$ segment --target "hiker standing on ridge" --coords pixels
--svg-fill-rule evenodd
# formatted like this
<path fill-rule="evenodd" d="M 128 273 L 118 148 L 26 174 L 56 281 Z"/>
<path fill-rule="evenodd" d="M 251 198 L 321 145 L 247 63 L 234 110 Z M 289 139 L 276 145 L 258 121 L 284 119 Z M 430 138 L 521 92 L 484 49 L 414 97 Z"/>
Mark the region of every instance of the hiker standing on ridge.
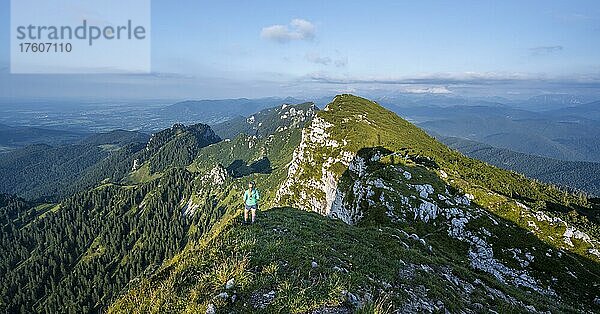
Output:
<path fill-rule="evenodd" d="M 248 184 L 248 188 L 244 194 L 244 202 L 245 206 L 244 211 L 244 222 L 246 225 L 248 218 L 248 211 L 251 210 L 251 222 L 254 223 L 255 219 L 256 211 L 258 207 L 258 201 L 260 197 L 258 191 L 256 190 L 254 181 L 250 181 Z"/>

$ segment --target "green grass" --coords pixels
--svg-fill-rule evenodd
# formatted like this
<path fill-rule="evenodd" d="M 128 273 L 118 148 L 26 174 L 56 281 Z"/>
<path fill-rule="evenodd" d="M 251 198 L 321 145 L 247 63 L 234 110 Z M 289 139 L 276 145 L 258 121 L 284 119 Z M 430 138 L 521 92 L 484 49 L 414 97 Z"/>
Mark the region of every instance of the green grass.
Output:
<path fill-rule="evenodd" d="M 149 182 L 158 178 L 162 175 L 160 172 L 154 173 L 150 173 L 149 163 L 144 163 L 140 168 L 134 171 L 130 172 L 128 176 L 122 182 L 129 183 L 145 183 Z"/>
<path fill-rule="evenodd" d="M 29 226 L 48 215 L 50 213 L 56 213 L 60 208 L 60 204 L 48 203 L 42 203 L 32 208 L 27 211 L 26 216 L 31 216 L 31 219 L 25 224 L 20 228 L 24 228 Z"/>
<path fill-rule="evenodd" d="M 209 304 L 214 304 L 220 312 L 284 312 L 301 313 L 325 307 L 341 307 L 353 309 L 342 292 L 348 291 L 359 296 L 369 293 L 374 297 L 364 307 L 362 312 L 372 312 L 376 309 L 400 309 L 410 298 L 406 291 L 422 286 L 428 290 L 422 297 L 434 304 L 439 301 L 452 311 L 468 308 L 471 303 L 478 302 L 496 309 L 507 308 L 519 311 L 515 306 L 501 300 L 491 298 L 483 287 L 475 285 L 474 291 L 469 297 L 457 287 L 453 287 L 441 273 L 441 269 L 450 269 L 450 273 L 464 281 L 474 282 L 475 277 L 526 304 L 533 304 L 539 309 L 545 308 L 573 311 L 567 307 L 556 307 L 552 300 L 538 295 L 533 296 L 513 287 L 502 285 L 484 274 L 471 270 L 463 260 L 435 252 L 442 249 L 442 244 L 430 252 L 417 241 L 404 238 L 399 230 L 393 227 L 356 227 L 312 213 L 286 208 L 278 208 L 259 213 L 257 225 L 241 226 L 239 216 L 227 217 L 199 242 L 188 246 L 183 252 L 168 262 L 154 275 L 138 283 L 135 288 L 119 298 L 108 310 L 112 313 L 130 313 L 163 312 L 194 313 L 203 312 Z M 275 291 L 276 298 L 264 309 L 252 308 L 251 301 L 254 295 Z M 235 293 L 236 302 L 219 300 L 215 296 L 222 292 Z M 225 284 L 231 277 L 235 279 L 236 287 L 231 290 L 225 290 Z M 413 269 L 412 276 L 399 276 L 402 270 Z M 426 271 L 420 265 L 428 265 L 432 270 Z M 315 269 L 311 265 L 312 260 L 319 264 Z M 410 245 L 407 250 L 400 241 Z M 349 271 L 337 271 L 334 266 Z"/>
<path fill-rule="evenodd" d="M 102 256 L 106 251 L 106 246 L 102 245 L 100 237 L 96 237 L 90 246 L 87 251 L 81 259 L 82 262 L 88 262 L 95 258 Z"/>
<path fill-rule="evenodd" d="M 119 145 L 115 144 L 105 144 L 97 146 L 104 151 L 111 152 L 117 151 L 121 148 Z"/>

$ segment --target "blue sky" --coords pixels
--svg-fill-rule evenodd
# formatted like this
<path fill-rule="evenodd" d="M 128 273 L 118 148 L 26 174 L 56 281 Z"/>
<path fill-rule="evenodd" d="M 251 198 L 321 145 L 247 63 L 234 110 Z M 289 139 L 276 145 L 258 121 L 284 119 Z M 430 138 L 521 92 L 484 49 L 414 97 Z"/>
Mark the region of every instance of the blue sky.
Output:
<path fill-rule="evenodd" d="M 349 91 L 364 94 L 420 93 L 424 92 L 515 97 L 547 93 L 600 94 L 600 1 L 498 1 L 494 5 L 489 1 L 256 1 L 152 1 L 152 73 L 147 75 L 9 75 L 9 0 L 0 0 L 0 98 L 46 97 L 59 98 L 167 98 L 171 99 L 282 96 L 317 96 Z"/>

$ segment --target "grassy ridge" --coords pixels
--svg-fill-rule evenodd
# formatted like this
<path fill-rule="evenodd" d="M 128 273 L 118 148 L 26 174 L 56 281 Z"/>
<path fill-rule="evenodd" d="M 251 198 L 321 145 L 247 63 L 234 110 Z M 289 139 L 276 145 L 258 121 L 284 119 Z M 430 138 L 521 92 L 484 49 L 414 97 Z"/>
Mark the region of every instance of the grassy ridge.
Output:
<path fill-rule="evenodd" d="M 337 127 L 330 129 L 332 138 L 345 139 L 348 143 L 347 148 L 355 152 L 364 147 L 382 146 L 392 151 L 404 151 L 413 156 L 429 156 L 443 169 L 450 175 L 471 185 L 479 185 L 498 193 L 514 197 L 546 201 L 571 206 L 575 205 L 584 207 L 588 206 L 587 200 L 583 197 L 559 190 L 554 186 L 531 180 L 522 175 L 497 168 L 480 161 L 468 158 L 458 152 L 447 147 L 407 121 L 381 106 L 369 100 L 351 95 L 339 95 L 328 106 L 328 110 L 321 111 L 317 115 Z"/>
<path fill-rule="evenodd" d="M 572 225 L 585 231 L 596 239 L 600 238 L 600 229 L 598 223 L 598 210 L 592 208 L 584 194 L 573 194 L 562 190 L 555 186 L 530 179 L 520 174 L 495 167 L 481 161 L 469 158 L 456 151 L 451 149 L 392 112 L 369 100 L 351 95 L 339 95 L 328 105 L 326 110 L 319 112 L 316 116 L 335 126 L 328 129 L 331 138 L 340 141 L 345 140 L 346 145 L 338 148 L 324 147 L 322 155 L 337 155 L 343 150 L 356 152 L 365 147 L 380 146 L 398 153 L 407 159 L 430 163 L 429 159 L 433 161 L 431 168 L 444 171 L 448 176 L 445 180 L 448 184 L 458 190 L 475 195 L 478 203 L 498 216 L 514 222 L 528 230 L 528 217 L 532 212 L 517 205 L 517 200 L 535 210 L 543 211 L 559 217 Z M 558 232 L 549 230 L 546 234 L 541 235 L 541 239 L 555 246 L 564 247 L 589 258 L 597 260 L 596 256 L 587 253 L 588 245 L 584 243 L 575 243 L 575 248 L 565 247 Z M 320 167 L 315 163 L 312 176 L 320 178 Z M 346 167 L 337 167 L 338 177 L 345 171 Z"/>
<path fill-rule="evenodd" d="M 537 307 L 565 311 L 573 311 L 570 307 L 555 308 L 551 300 L 529 295 L 520 290 L 499 284 L 493 279 L 469 269 L 464 262 L 429 252 L 427 248 L 417 241 L 406 238 L 400 230 L 392 227 L 355 227 L 312 213 L 286 208 L 278 208 L 261 213 L 258 226 L 241 226 L 237 217 L 223 220 L 201 243 L 189 246 L 184 252 L 165 264 L 161 270 L 116 301 L 109 309 L 109 313 L 135 313 L 158 312 L 200 313 L 212 304 L 221 312 L 284 312 L 299 313 L 321 309 L 349 310 L 353 308 L 346 291 L 362 300 L 363 312 L 398 310 L 424 287 L 431 290 L 421 296 L 427 301 L 453 311 L 470 308 L 473 303 L 486 304 L 504 312 L 519 312 L 523 310 L 510 303 L 489 295 L 488 289 L 493 288 L 528 303 L 533 302 Z M 448 281 L 447 276 L 472 281 L 478 277 L 482 284 L 474 287 L 468 297 L 461 289 Z M 275 297 L 270 301 L 259 299 L 273 290 Z M 225 285 L 233 277 L 236 287 L 226 290 Z M 227 298 L 221 298 L 218 294 L 227 292 Z M 230 299 L 235 294 L 235 302 Z"/>

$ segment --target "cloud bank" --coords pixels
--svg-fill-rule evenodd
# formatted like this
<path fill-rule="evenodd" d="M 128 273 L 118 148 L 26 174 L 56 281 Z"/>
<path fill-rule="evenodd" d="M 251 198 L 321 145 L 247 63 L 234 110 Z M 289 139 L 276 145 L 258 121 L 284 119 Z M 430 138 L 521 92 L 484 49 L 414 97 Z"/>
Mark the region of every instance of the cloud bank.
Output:
<path fill-rule="evenodd" d="M 269 26 L 262 28 L 260 36 L 261 38 L 281 44 L 296 40 L 313 40 L 316 35 L 316 28 L 312 22 L 302 19 L 294 19 L 287 25 L 278 24 Z"/>
<path fill-rule="evenodd" d="M 519 84 L 536 83 L 549 85 L 600 88 L 600 75 L 582 75 L 560 76 L 551 76 L 543 74 L 519 73 L 474 72 L 454 73 L 439 73 L 400 77 L 357 76 L 337 76 L 326 73 L 317 72 L 308 74 L 304 78 L 305 81 L 328 84 L 368 84 L 391 85 L 414 85 L 445 86 L 456 85 L 463 86 L 496 86 L 508 84 Z"/>

